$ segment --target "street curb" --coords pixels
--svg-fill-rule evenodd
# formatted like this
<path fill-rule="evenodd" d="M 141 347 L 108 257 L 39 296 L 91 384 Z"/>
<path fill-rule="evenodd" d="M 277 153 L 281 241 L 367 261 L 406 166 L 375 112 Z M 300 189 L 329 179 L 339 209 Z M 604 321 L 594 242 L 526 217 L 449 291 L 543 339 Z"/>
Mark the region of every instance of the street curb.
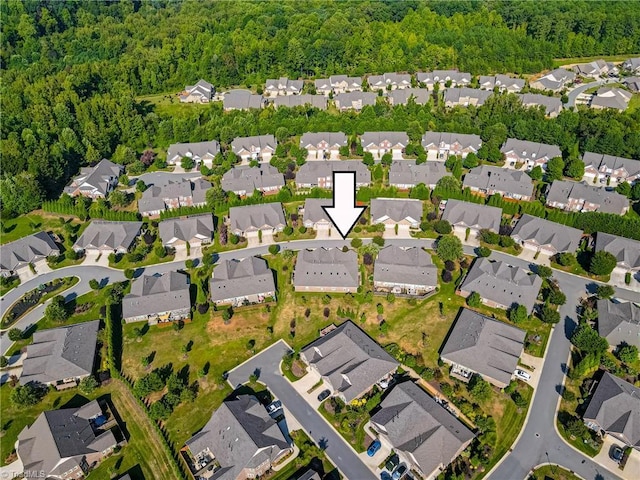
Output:
<path fill-rule="evenodd" d="M 549 465 L 550 466 L 556 466 L 561 468 L 564 470 L 570 471 L 572 475 L 576 476 L 582 480 L 586 480 L 585 478 L 572 471 L 561 465 L 555 463 L 549 462 L 544 462 L 537 465 L 530 470 L 529 474 L 531 474 L 537 469 L 543 466 Z"/>

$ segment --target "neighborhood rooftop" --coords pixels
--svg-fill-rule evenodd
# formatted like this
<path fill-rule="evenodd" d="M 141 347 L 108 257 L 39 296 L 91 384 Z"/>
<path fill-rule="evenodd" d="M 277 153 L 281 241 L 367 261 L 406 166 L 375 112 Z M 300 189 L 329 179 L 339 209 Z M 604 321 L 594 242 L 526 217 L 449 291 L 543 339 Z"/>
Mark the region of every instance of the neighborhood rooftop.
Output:
<path fill-rule="evenodd" d="M 504 196 L 521 197 L 529 198 L 533 195 L 534 185 L 532 180 L 526 172 L 507 169 L 493 166 L 481 165 L 470 170 L 464 177 L 463 185 L 484 191 L 489 194 L 496 192 L 500 193 Z"/>
<path fill-rule="evenodd" d="M 37 233 L 27 236 L 3 245 L 0 251 L 0 271 L 5 272 L 14 272 L 18 268 L 34 262 L 39 259 L 55 254 L 59 254 L 59 249 L 51 237 L 47 232 L 42 231 Z"/>
<path fill-rule="evenodd" d="M 523 140 L 508 138 L 501 150 L 503 153 L 508 154 L 512 152 L 516 154 L 519 158 L 530 161 L 534 161 L 543 158 L 549 159 L 562 156 L 560 148 L 558 146 Z"/>
<path fill-rule="evenodd" d="M 189 287 L 189 277 L 185 274 L 172 271 L 162 274 L 144 275 L 131 281 L 131 291 L 122 299 L 122 318 L 131 318 L 146 315 L 153 315 L 179 309 L 187 309 L 191 307 Z"/>
<path fill-rule="evenodd" d="M 264 227 L 275 228 L 286 225 L 282 204 L 278 202 L 270 203 L 235 207 L 231 207 L 229 214 L 231 230 L 245 232 L 252 230 L 258 230 Z"/>
<path fill-rule="evenodd" d="M 462 201 L 454 199 L 449 199 L 441 218 L 448 221 L 451 225 L 479 229 L 489 229 L 498 232 L 499 230 L 502 212 L 501 208 L 485 205 Z"/>
<path fill-rule="evenodd" d="M 249 195 L 256 190 L 260 191 L 280 188 L 284 186 L 284 177 L 276 168 L 267 163 L 263 163 L 256 167 L 240 166 L 232 168 L 223 175 L 221 181 L 222 190 L 236 192 L 244 192 L 243 194 Z"/>
<path fill-rule="evenodd" d="M 172 245 L 179 242 L 196 242 L 209 243 L 213 237 L 214 225 L 212 214 L 197 215 L 167 219 L 159 222 L 159 235 L 164 245 Z"/>
<path fill-rule="evenodd" d="M 528 243 L 537 248 L 542 247 L 554 254 L 560 252 L 575 252 L 579 245 L 583 232 L 580 230 L 531 215 L 524 214 L 518 221 L 511 234 L 512 237 L 518 241 Z"/>
<path fill-rule="evenodd" d="M 598 315 L 597 324 L 599 335 L 607 339 L 610 345 L 614 347 L 623 344 L 634 345 L 640 349 L 640 307 L 631 302 L 615 302 L 604 299 L 600 299 L 597 304 Z"/>
<path fill-rule="evenodd" d="M 381 282 L 392 284 L 412 285 L 432 287 L 437 287 L 438 283 L 438 269 L 433 263 L 430 254 L 421 248 L 415 247 L 404 249 L 394 245 L 391 245 L 380 250 L 374 264 L 374 282 Z"/>
<path fill-rule="evenodd" d="M 359 286 L 360 276 L 358 265 L 357 253 L 351 249 L 346 252 L 336 248 L 319 248 L 312 250 L 303 249 L 298 252 L 294 275 L 294 287 L 345 287 L 350 288 Z"/>
<path fill-rule="evenodd" d="M 421 200 L 407 199 L 385 198 L 371 198 L 370 213 L 372 221 L 377 222 L 385 222 L 390 219 L 393 223 L 399 223 L 405 220 L 412 224 L 419 224 L 422 218 L 422 214 L 423 206 Z"/>
<path fill-rule="evenodd" d="M 257 257 L 248 257 L 241 260 L 223 260 L 214 269 L 212 278 L 210 281 L 210 297 L 213 302 L 220 302 L 234 298 L 247 297 L 268 292 L 275 292 L 275 285 L 273 272 L 269 269 L 265 260 Z"/>
<path fill-rule="evenodd" d="M 142 222 L 126 222 L 93 220 L 78 239 L 74 245 L 74 249 L 78 250 L 91 249 L 127 250 L 139 234 L 142 227 Z"/>
<path fill-rule="evenodd" d="M 411 188 L 421 183 L 427 186 L 435 186 L 440 179 L 448 174 L 444 162 L 429 161 L 419 164 L 414 160 L 400 160 L 392 162 L 389 172 L 389 185 L 401 188 Z"/>
<path fill-rule="evenodd" d="M 547 205 L 557 203 L 565 206 L 560 208 L 573 209 L 572 206 L 575 202 L 578 211 L 582 209 L 582 203 L 588 203 L 597 206 L 595 209 L 599 212 L 608 213 L 623 214 L 629 206 L 629 201 L 627 197 L 614 191 L 610 191 L 605 188 L 586 184 L 581 182 L 575 182 L 559 180 L 555 180 L 552 184 L 547 195 Z"/>
<path fill-rule="evenodd" d="M 210 141 L 193 143 L 179 143 L 171 144 L 167 153 L 167 162 L 179 163 L 183 157 L 198 159 L 213 159 L 220 151 L 220 144 L 215 140 Z"/>
<path fill-rule="evenodd" d="M 612 254 L 616 257 L 618 264 L 627 269 L 640 269 L 640 241 L 617 236 L 602 232 L 597 232 L 596 236 L 595 251 L 606 251 Z"/>

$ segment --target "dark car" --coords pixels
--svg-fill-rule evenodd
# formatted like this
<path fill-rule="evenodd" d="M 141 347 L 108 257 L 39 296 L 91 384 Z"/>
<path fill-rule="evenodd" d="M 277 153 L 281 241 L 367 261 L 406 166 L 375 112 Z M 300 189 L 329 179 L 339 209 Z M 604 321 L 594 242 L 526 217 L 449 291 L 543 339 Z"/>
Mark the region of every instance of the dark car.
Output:
<path fill-rule="evenodd" d="M 397 454 L 393 454 L 387 461 L 385 465 L 385 468 L 390 472 L 391 472 L 396 468 L 399 463 L 399 458 Z"/>
<path fill-rule="evenodd" d="M 372 458 L 378 451 L 381 447 L 381 442 L 377 439 L 372 442 L 367 451 L 367 455 Z"/>
<path fill-rule="evenodd" d="M 395 480 L 400 480 L 400 479 L 407 471 L 407 466 L 403 463 L 404 464 L 400 464 L 393 472 L 392 475 L 392 479 Z"/>
<path fill-rule="evenodd" d="M 381 472 L 380 477 L 381 480 L 392 480 L 391 474 L 385 470 Z"/>
<path fill-rule="evenodd" d="M 321 402 L 323 401 L 330 396 L 331 393 L 330 390 L 326 389 L 321 392 L 320 393 L 317 398 L 319 399 L 317 400 Z"/>
<path fill-rule="evenodd" d="M 611 450 L 611 458 L 618 463 L 620 463 L 624 455 L 624 452 L 622 448 L 616 445 L 614 445 Z"/>

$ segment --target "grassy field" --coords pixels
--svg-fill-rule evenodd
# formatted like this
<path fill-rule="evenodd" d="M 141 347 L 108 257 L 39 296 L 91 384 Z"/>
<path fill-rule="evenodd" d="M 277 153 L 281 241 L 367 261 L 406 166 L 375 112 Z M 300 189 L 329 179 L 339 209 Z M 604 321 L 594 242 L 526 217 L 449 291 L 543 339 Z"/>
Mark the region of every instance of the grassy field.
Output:
<path fill-rule="evenodd" d="M 598 56 L 582 57 L 560 58 L 554 59 L 553 64 L 554 68 L 565 65 L 574 65 L 578 63 L 587 63 L 591 62 L 595 60 L 602 59 L 609 62 L 622 62 L 627 59 L 638 55 L 634 54 L 624 54 L 622 55 Z"/>
<path fill-rule="evenodd" d="M 640 108 L 640 93 L 634 93 L 628 105 L 627 112 L 627 113 L 631 113 Z"/>
<path fill-rule="evenodd" d="M 86 225 L 78 219 L 74 217 L 48 213 L 38 210 L 33 212 L 13 219 L 3 220 L 4 230 L 0 237 L 0 243 L 3 244 L 14 241 L 20 238 L 42 231 L 52 231 L 66 239 L 64 227 L 59 218 L 64 218 L 66 222 L 80 229 Z M 81 235 L 81 230 L 77 232 L 77 236 Z"/>
<path fill-rule="evenodd" d="M 529 480 L 544 480 L 548 479 L 557 480 L 581 480 L 581 477 L 577 476 L 565 469 L 561 467 L 554 465 L 545 465 L 537 468 L 529 478 Z"/>
<path fill-rule="evenodd" d="M 168 93 L 140 96 L 135 99 L 143 104 L 154 105 L 156 110 L 159 114 L 164 113 L 172 117 L 179 116 L 190 116 L 194 110 L 200 112 L 213 107 L 214 103 L 207 104 L 181 103 L 177 94 L 179 92 L 172 92 Z"/>

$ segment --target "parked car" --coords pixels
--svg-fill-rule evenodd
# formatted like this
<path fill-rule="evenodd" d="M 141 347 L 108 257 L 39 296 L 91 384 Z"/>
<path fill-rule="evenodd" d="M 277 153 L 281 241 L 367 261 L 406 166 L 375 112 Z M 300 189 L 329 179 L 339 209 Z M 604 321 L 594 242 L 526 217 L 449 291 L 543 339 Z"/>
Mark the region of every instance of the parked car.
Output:
<path fill-rule="evenodd" d="M 282 407 L 282 403 L 280 400 L 276 400 L 268 405 L 267 408 L 267 412 L 270 414 L 274 413 L 279 409 Z"/>
<path fill-rule="evenodd" d="M 402 463 L 393 471 L 392 475 L 392 479 L 395 480 L 400 480 L 400 479 L 407 471 L 407 466 L 403 463 Z"/>
<path fill-rule="evenodd" d="M 383 480 L 392 480 L 392 477 L 390 473 L 389 473 L 385 470 L 383 470 L 380 475 L 380 479 Z"/>
<path fill-rule="evenodd" d="M 321 392 L 320 393 L 317 398 L 319 399 L 317 400 L 321 402 L 323 401 L 330 396 L 331 393 L 330 390 L 326 389 Z"/>
<path fill-rule="evenodd" d="M 614 445 L 611 449 L 610 453 L 611 457 L 616 463 L 620 463 L 624 455 L 624 452 L 622 448 L 616 445 Z"/>
<path fill-rule="evenodd" d="M 381 442 L 377 439 L 372 442 L 367 451 L 367 455 L 372 458 L 378 451 L 381 447 Z"/>
<path fill-rule="evenodd" d="M 391 472 L 396 468 L 399 463 L 399 458 L 397 454 L 393 454 L 387 461 L 385 465 L 385 468 L 390 472 Z"/>
<path fill-rule="evenodd" d="M 529 381 L 531 379 L 531 375 L 523 370 L 519 369 L 516 369 L 516 370 L 514 373 L 516 377 L 525 381 Z"/>

